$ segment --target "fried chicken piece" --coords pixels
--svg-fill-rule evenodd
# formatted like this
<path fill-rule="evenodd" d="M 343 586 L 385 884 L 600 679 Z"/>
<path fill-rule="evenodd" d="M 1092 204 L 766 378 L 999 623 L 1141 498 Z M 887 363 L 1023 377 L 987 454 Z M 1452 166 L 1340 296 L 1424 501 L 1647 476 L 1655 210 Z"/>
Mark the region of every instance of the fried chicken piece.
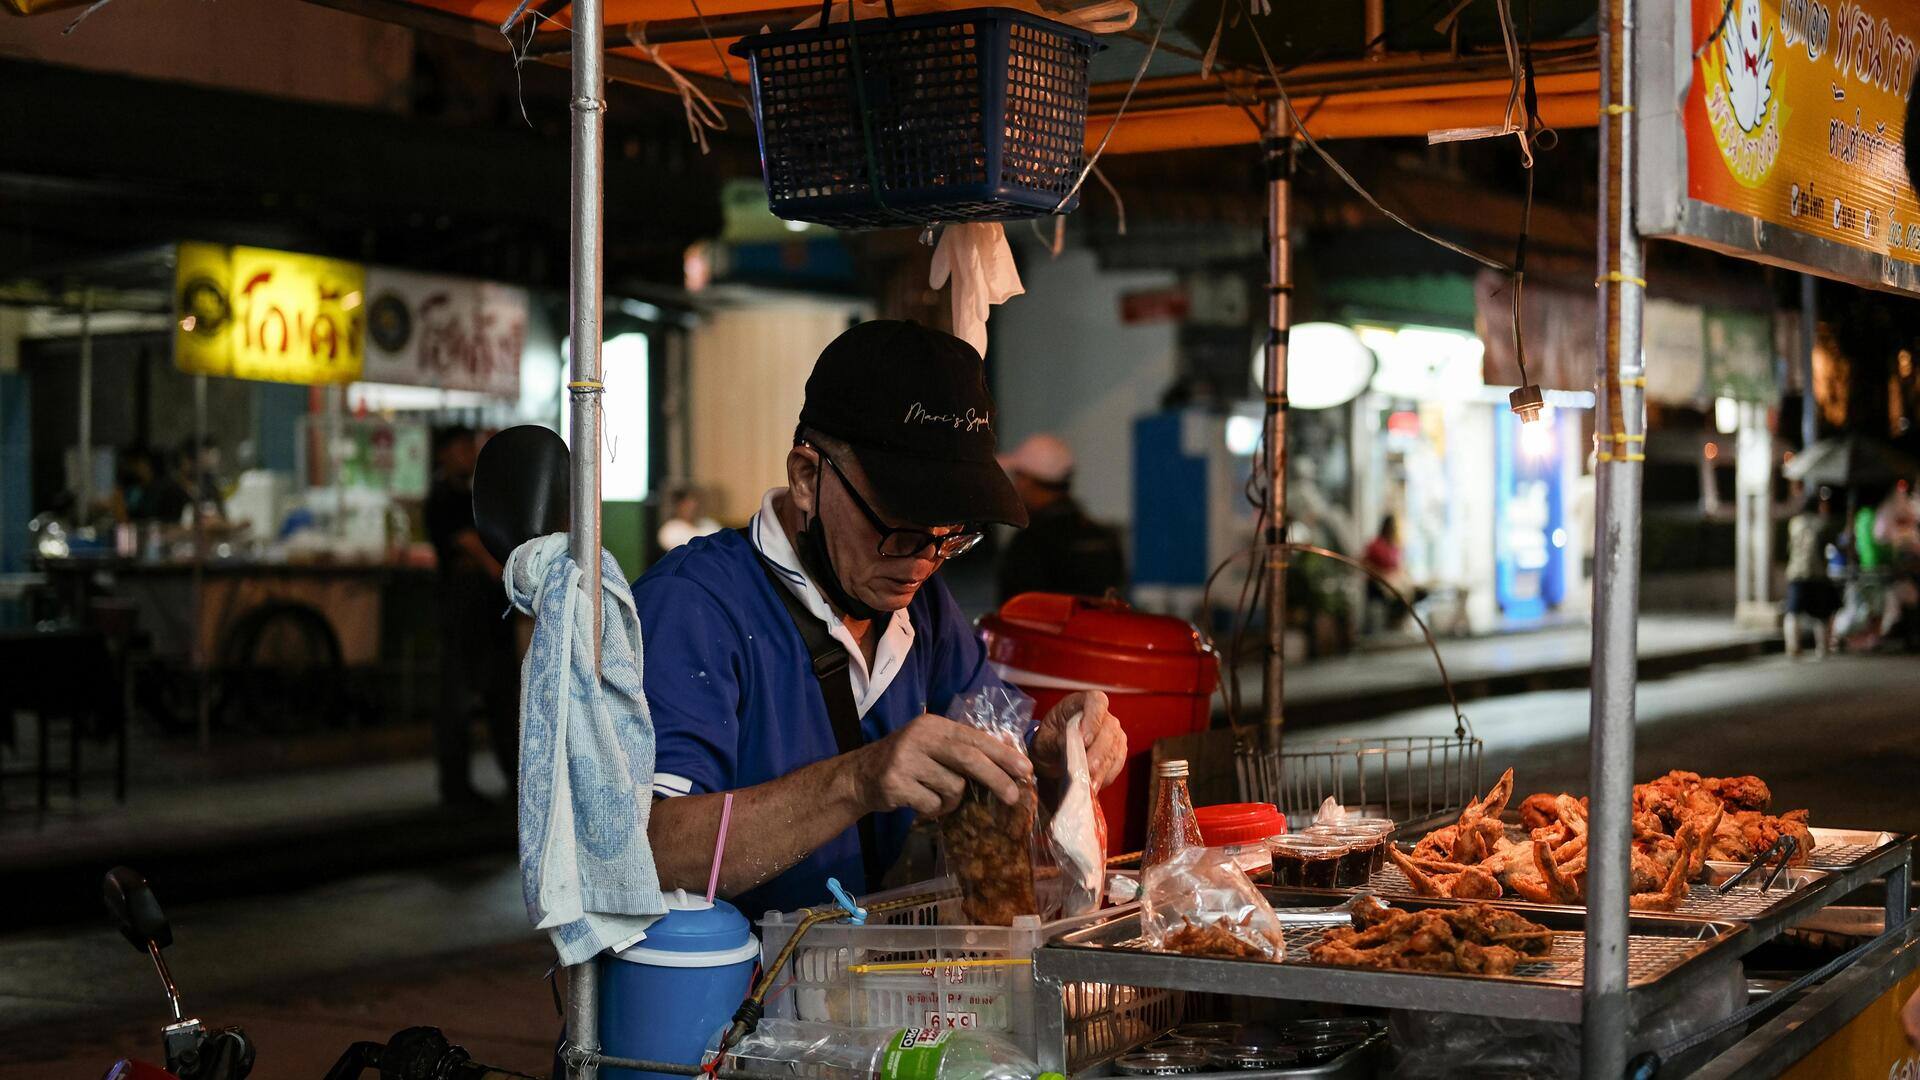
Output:
<path fill-rule="evenodd" d="M 1284 944 L 1263 936 L 1249 925 L 1250 915 L 1247 920 L 1235 924 L 1224 921 L 1197 924 L 1183 917 L 1182 926 L 1166 934 L 1161 943 L 1164 950 L 1188 955 L 1232 959 L 1279 960 L 1283 954 Z"/>
<path fill-rule="evenodd" d="M 1772 796 L 1769 786 L 1757 776 L 1750 776 L 1727 778 L 1710 778 L 1704 781 L 1705 789 L 1732 810 L 1765 812 L 1771 804 Z"/>
<path fill-rule="evenodd" d="M 1457 825 L 1449 825 L 1435 830 L 1423 837 L 1414 845 L 1413 854 L 1416 859 L 1453 862 L 1454 848 L 1459 829 Z"/>
<path fill-rule="evenodd" d="M 1418 862 L 1399 851 L 1397 846 L 1389 844 L 1386 850 L 1390 861 L 1402 871 L 1416 895 L 1443 898 L 1480 899 L 1499 899 L 1503 895 L 1500 884 L 1492 874 L 1477 866 L 1460 865 L 1457 870 L 1430 873 Z"/>
<path fill-rule="evenodd" d="M 1684 825 L 1675 840 L 1676 845 L 1672 864 L 1664 884 L 1658 891 L 1636 891 L 1629 897 L 1631 910 L 1673 911 L 1689 896 L 1689 868 L 1694 848 L 1700 845 L 1702 839 L 1693 823 Z"/>
<path fill-rule="evenodd" d="M 1520 806 L 1521 824 L 1530 832 L 1550 826 L 1558 821 L 1557 796 L 1551 794 L 1539 793 L 1527 797 Z"/>
<path fill-rule="evenodd" d="M 1528 956 L 1546 956 L 1552 949 L 1552 932 L 1516 914 L 1483 905 L 1471 905 L 1457 909 L 1404 912 L 1369 903 L 1355 908 L 1355 928 L 1332 928 L 1308 953 L 1315 963 L 1388 969 L 1501 975 L 1511 973 Z"/>
<path fill-rule="evenodd" d="M 1508 768 L 1484 798 L 1471 801 L 1454 825 L 1442 827 L 1422 838 L 1415 844 L 1414 857 L 1424 860 L 1440 860 L 1467 865 L 1479 863 L 1488 857 L 1505 836 L 1505 830 L 1499 818 L 1511 798 L 1513 787 L 1513 770 Z"/>
<path fill-rule="evenodd" d="M 1799 865 L 1807 862 L 1816 844 L 1807 824 L 1809 812 L 1801 808 L 1776 817 L 1748 811 L 1734 814 L 1732 818 L 1741 830 L 1750 858 L 1767 850 L 1783 835 L 1792 836 L 1798 845 L 1789 863 Z"/>

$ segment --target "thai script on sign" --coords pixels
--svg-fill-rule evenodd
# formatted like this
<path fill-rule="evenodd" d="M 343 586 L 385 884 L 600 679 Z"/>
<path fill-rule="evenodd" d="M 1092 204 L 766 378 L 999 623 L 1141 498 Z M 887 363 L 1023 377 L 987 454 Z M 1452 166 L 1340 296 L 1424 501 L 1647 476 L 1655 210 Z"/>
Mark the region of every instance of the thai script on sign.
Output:
<path fill-rule="evenodd" d="M 1832 62 L 1837 78 L 1850 79 L 1885 92 L 1903 93 L 1913 77 L 1917 49 L 1913 39 L 1896 31 L 1889 19 L 1875 15 L 1851 0 L 1840 5 L 1836 19 L 1822 0 L 1788 0 L 1782 5 L 1780 23 L 1783 40 L 1789 46 L 1804 46 L 1808 59 L 1818 61 L 1833 44 Z"/>

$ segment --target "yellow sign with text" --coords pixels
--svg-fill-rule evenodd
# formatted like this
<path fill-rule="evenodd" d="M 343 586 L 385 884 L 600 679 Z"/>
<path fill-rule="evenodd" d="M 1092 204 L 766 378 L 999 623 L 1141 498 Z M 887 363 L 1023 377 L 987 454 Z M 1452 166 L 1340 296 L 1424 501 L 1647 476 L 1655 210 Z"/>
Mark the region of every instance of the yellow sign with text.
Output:
<path fill-rule="evenodd" d="M 365 272 L 359 264 L 316 256 L 240 246 L 183 243 L 178 246 L 174 288 L 176 314 L 175 359 L 178 369 L 190 373 L 299 384 L 349 383 L 361 377 L 365 337 L 364 300 Z"/>
<path fill-rule="evenodd" d="M 1688 152 L 1688 194 L 1694 199 L 1890 259 L 1920 264 L 1920 205 L 1905 173 L 1903 145 L 1907 95 L 1914 82 L 1920 29 L 1920 3 L 1905 0 L 1690 0 L 1693 68 L 1683 112 Z"/>
<path fill-rule="evenodd" d="M 1920 1077 L 1920 1056 L 1907 1041 L 1901 1017 L 1902 1007 L 1920 988 L 1920 971 L 1905 977 L 1781 1076 L 1786 1080 L 1915 1080 Z"/>

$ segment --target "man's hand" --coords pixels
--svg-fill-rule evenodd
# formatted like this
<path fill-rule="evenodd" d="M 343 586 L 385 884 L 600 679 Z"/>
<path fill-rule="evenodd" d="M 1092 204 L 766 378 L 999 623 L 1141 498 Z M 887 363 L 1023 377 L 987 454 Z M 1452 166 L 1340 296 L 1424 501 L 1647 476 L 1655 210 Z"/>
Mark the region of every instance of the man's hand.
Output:
<path fill-rule="evenodd" d="M 1032 756 L 1035 767 L 1046 776 L 1060 776 L 1064 770 L 1064 739 L 1067 725 L 1075 713 L 1082 713 L 1081 736 L 1086 748 L 1090 774 L 1096 789 L 1105 787 L 1117 777 L 1124 766 L 1128 748 L 1125 732 L 1110 711 L 1107 695 L 1099 691 L 1084 691 L 1069 695 L 1053 707 L 1042 720 L 1032 741 Z"/>
<path fill-rule="evenodd" d="M 1920 1052 L 1920 990 L 1910 997 L 1903 1009 L 1902 1018 L 1909 1043 L 1916 1052 Z"/>
<path fill-rule="evenodd" d="M 927 817 L 942 816 L 957 807 L 970 780 L 979 782 L 1008 805 L 1019 801 L 1021 783 L 1030 782 L 1034 771 L 1024 751 L 1000 739 L 937 715 L 923 714 L 900 730 L 853 753 L 851 777 L 859 801 L 867 813 L 880 813 L 907 806 Z"/>

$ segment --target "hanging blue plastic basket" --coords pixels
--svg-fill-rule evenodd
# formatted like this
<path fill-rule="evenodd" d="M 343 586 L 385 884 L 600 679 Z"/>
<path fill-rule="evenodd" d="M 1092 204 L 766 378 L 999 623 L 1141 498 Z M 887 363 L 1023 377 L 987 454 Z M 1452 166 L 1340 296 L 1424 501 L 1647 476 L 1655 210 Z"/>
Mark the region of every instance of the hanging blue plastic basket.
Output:
<path fill-rule="evenodd" d="M 848 229 L 912 226 L 933 222 L 1015 220 L 1071 211 L 1079 194 L 1063 202 L 1084 169 L 1089 60 L 1096 48 L 1092 34 L 1024 12 L 1005 8 L 981 8 L 850 22 L 744 38 L 732 50 L 750 61 L 763 169 L 772 211 L 779 217 Z"/>

